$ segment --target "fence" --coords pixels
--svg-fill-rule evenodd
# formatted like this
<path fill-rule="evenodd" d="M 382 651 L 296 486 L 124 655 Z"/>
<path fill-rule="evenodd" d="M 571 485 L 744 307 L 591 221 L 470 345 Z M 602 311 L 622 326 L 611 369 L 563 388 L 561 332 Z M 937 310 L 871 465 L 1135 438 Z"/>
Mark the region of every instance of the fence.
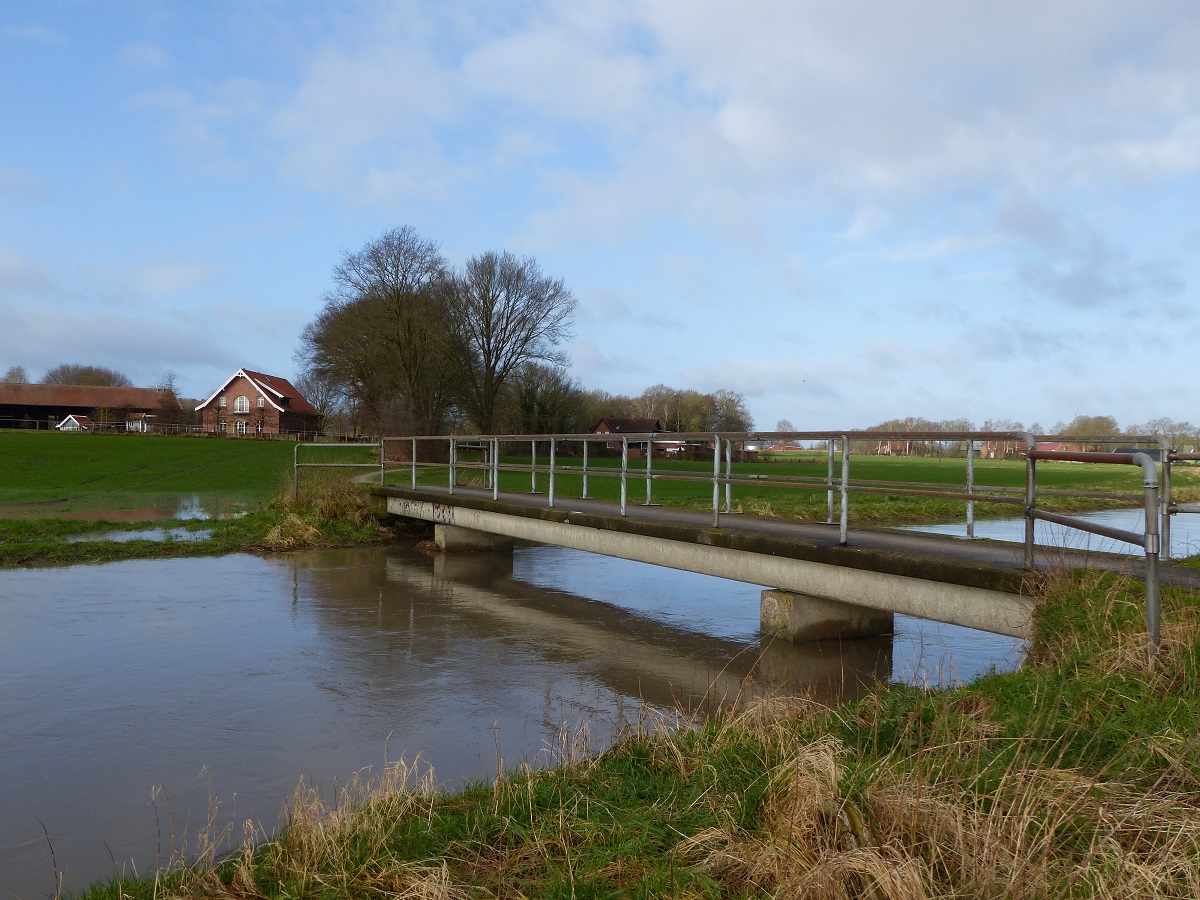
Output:
<path fill-rule="evenodd" d="M 1071 443 L 1089 446 L 1136 444 L 1125 452 L 1061 449 L 1064 439 L 1021 432 L 805 432 L 566 435 L 405 436 L 381 438 L 381 460 L 405 463 L 411 488 L 419 488 L 423 472 L 446 471 L 446 489 L 453 494 L 463 472 L 480 471 L 484 486 L 498 500 L 502 472 L 528 473 L 531 493 L 540 493 L 538 478 L 545 477 L 547 507 L 555 507 L 559 477 L 569 474 L 581 476 L 581 499 L 589 499 L 589 478 L 618 478 L 620 515 L 627 515 L 631 485 L 644 481 L 645 506 L 654 505 L 653 487 L 656 481 L 685 481 L 711 483 L 712 526 L 719 527 L 721 516 L 733 514 L 734 488 L 747 484 L 795 490 L 826 492 L 826 523 L 839 526 L 841 544 L 847 544 L 852 496 L 859 493 L 949 499 L 964 502 L 968 537 L 973 537 L 976 503 L 1008 505 L 1022 510 L 1025 520 L 1024 562 L 1028 569 L 1033 567 L 1035 522 L 1040 520 L 1138 546 L 1145 556 L 1146 614 L 1151 656 L 1159 644 L 1158 566 L 1160 557 L 1169 557 L 1170 521 L 1174 514 L 1200 512 L 1200 504 L 1175 504 L 1171 498 L 1171 467 L 1174 462 L 1200 460 L 1200 454 L 1174 452 L 1165 440 L 1099 437 L 1071 438 Z M 961 486 L 851 478 L 855 442 L 926 441 L 958 446 L 966 459 L 965 481 Z M 1082 491 L 1037 487 L 1037 462 L 1052 460 L 1137 466 L 1142 469 L 1142 491 Z M 781 443 L 822 444 L 826 455 L 825 476 L 761 474 L 734 471 L 733 462 L 750 448 Z M 1039 508 L 1039 498 L 1085 497 L 1143 507 L 1145 518 L 1145 533 L 1114 528 Z M 1023 446 L 1026 471 L 1024 488 L 977 484 L 974 461 L 980 447 L 1013 441 Z M 688 448 L 713 461 L 711 475 L 654 469 L 655 456 Z M 589 465 L 589 448 L 599 444 L 621 454 L 619 467 Z M 528 461 L 511 462 L 515 447 L 528 446 Z M 578 448 L 580 454 L 563 460 L 564 448 Z M 631 466 L 631 459 L 644 458 L 644 466 Z M 1155 445 L 1139 450 L 1137 443 Z"/>
<path fill-rule="evenodd" d="M 297 442 L 294 448 L 294 501 L 299 501 L 300 470 L 307 468 L 353 468 L 378 470 L 380 486 L 384 484 L 385 470 L 384 445 L 382 441 L 377 443 L 331 443 Z M 379 462 L 300 462 L 300 451 L 305 448 L 327 451 L 334 450 L 343 451 L 349 447 L 356 449 L 370 449 L 379 448 Z"/>

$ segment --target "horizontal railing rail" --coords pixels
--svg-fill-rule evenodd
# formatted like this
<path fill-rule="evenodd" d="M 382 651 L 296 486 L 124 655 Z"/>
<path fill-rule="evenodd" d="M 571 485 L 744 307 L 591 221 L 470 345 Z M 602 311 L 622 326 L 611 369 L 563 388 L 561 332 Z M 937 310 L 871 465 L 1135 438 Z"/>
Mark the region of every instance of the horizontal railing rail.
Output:
<path fill-rule="evenodd" d="M 351 468 L 379 470 L 379 484 L 384 486 L 386 473 L 384 456 L 385 444 L 381 441 L 374 443 L 333 443 L 297 442 L 294 448 L 294 471 L 293 475 L 294 493 L 294 500 L 299 502 L 300 470 L 307 468 L 321 468 L 326 469 Z M 300 453 L 303 448 L 318 449 L 325 451 L 336 450 L 344 452 L 348 449 L 379 449 L 379 460 L 370 462 L 332 462 L 328 461 L 312 462 L 300 462 Z"/>

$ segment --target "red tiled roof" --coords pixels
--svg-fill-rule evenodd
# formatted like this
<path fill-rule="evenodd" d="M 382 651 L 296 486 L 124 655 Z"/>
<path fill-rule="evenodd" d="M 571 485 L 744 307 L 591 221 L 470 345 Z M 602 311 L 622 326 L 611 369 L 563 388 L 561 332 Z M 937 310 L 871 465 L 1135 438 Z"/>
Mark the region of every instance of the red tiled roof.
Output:
<path fill-rule="evenodd" d="M 249 379 L 269 394 L 267 401 L 277 407 L 283 407 L 287 412 L 321 416 L 319 412 L 287 379 L 242 368 L 234 373 L 225 383 L 204 402 L 197 405 L 196 410 L 202 409 L 212 402 L 235 378 L 241 375 Z M 288 401 L 285 407 L 279 400 L 286 397 Z"/>
<path fill-rule="evenodd" d="M 590 429 L 590 433 L 604 433 L 597 431 L 605 424 L 609 429 L 608 433 L 627 433 L 631 434 L 646 433 L 654 433 L 662 430 L 660 420 L 653 418 L 623 418 L 604 416 Z"/>
<path fill-rule="evenodd" d="M 160 408 L 167 397 L 172 399 L 176 408 L 180 406 L 173 394 L 164 393 L 155 388 L 113 387 L 76 385 L 24 384 L 0 383 L 0 405 L 63 407 L 130 409 L 147 411 Z"/>

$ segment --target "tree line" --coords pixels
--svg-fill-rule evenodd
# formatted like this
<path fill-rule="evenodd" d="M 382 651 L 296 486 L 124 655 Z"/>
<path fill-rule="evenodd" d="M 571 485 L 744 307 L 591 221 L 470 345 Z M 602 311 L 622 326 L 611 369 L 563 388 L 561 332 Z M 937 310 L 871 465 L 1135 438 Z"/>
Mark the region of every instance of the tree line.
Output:
<path fill-rule="evenodd" d="M 389 230 L 355 252 L 346 252 L 333 271 L 333 288 L 325 295 L 318 315 L 304 329 L 296 356 L 300 369 L 295 384 L 327 417 L 326 430 L 437 434 L 448 428 L 485 433 L 574 433 L 586 431 L 603 416 L 658 418 L 666 431 L 749 430 L 753 425 L 742 396 L 728 390 L 707 394 L 655 385 L 636 398 L 587 389 L 568 372 L 564 345 L 571 336 L 577 300 L 561 280 L 545 274 L 534 259 L 502 251 L 477 254 L 460 267 L 452 267 L 435 244 L 407 226 Z"/>

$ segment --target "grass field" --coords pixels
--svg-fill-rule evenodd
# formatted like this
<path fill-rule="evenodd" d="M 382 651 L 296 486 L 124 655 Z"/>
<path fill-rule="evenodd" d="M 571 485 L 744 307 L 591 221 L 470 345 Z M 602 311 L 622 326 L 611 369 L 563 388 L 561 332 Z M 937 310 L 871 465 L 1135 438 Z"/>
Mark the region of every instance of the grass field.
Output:
<path fill-rule="evenodd" d="M 0 430 L 0 516 L 16 514 L 52 517 L 96 512 L 119 513 L 162 509 L 169 518 L 183 500 L 199 497 L 209 512 L 252 508 L 267 502 L 291 482 L 295 444 L 282 441 L 139 435 L 33 433 Z M 371 451 L 351 446 L 330 445 L 330 449 L 301 448 L 305 459 L 333 462 L 364 461 L 372 458 Z M 6 510 L 2 507 L 27 506 L 27 510 Z"/>

